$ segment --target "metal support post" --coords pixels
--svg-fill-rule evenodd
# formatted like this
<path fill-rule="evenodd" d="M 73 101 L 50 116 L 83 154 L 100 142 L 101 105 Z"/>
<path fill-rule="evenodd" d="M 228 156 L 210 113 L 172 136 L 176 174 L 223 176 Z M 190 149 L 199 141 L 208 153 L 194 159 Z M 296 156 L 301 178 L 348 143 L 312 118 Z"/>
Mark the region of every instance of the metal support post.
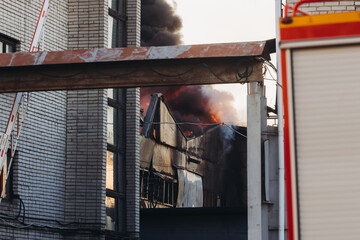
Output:
<path fill-rule="evenodd" d="M 254 82 L 248 83 L 247 110 L 247 187 L 248 209 L 248 240 L 262 240 L 262 217 L 261 172 L 261 136 L 263 125 L 262 115 L 264 110 L 263 109 L 263 82 Z"/>

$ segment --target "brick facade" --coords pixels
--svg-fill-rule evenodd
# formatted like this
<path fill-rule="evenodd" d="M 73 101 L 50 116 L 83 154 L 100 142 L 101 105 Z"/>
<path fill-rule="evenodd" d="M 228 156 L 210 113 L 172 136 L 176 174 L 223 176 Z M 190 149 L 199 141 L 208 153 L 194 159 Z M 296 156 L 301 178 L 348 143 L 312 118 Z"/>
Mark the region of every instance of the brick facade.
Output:
<path fill-rule="evenodd" d="M 53 92 L 37 92 L 31 94 L 29 107 L 18 148 L 17 156 L 14 162 L 13 191 L 23 200 L 26 212 L 24 220 L 26 224 L 33 224 L 33 226 L 25 227 L 13 220 L 1 221 L 0 235 L 2 239 L 62 239 L 56 221 L 64 222 L 65 167 L 64 162 L 65 158 L 66 114 L 66 92 L 61 91 Z M 16 50 L 27 51 L 29 47 L 43 1 L 32 1 L 30 5 L 28 1 L 14 1 L 4 0 L 0 9 L 0 32 L 19 41 Z M 48 18 L 40 48 L 42 50 L 62 50 L 67 49 L 67 1 L 53 1 L 49 10 Z M 14 94 L 0 94 L 0 108 L 2 113 L 0 117 L 0 130 L 4 131 Z M 14 199 L 10 202 L 2 202 L 0 208 L 1 212 L 12 216 L 17 215 L 20 203 L 19 199 Z M 46 225 L 54 229 L 44 230 L 40 225 Z M 24 227 L 22 229 L 11 227 L 15 225 Z"/>
<path fill-rule="evenodd" d="M 67 92 L 67 118 L 66 173 L 66 187 L 65 192 L 66 196 L 65 215 L 65 219 L 66 223 L 75 222 L 80 226 L 99 231 L 103 229 L 105 224 L 105 170 L 106 148 L 106 94 L 104 89 L 96 89 L 94 90 L 80 90 Z M 79 236 L 75 235 L 70 235 L 67 239 L 83 239 L 84 235 Z M 101 235 L 97 238 L 93 237 L 92 239 L 101 239 Z"/>
<path fill-rule="evenodd" d="M 127 140 L 126 151 L 126 179 L 127 183 L 126 190 L 126 205 L 127 223 L 126 227 L 131 237 L 135 238 L 135 239 L 139 237 L 140 229 L 140 201 L 139 197 L 140 189 L 140 178 L 139 174 L 140 162 L 140 138 L 139 134 L 140 130 L 139 122 L 140 116 L 140 88 L 132 88 L 127 90 L 126 100 L 127 104 L 126 109 L 126 136 Z M 141 21 L 140 17 L 141 5 L 141 1 L 135 0 L 127 0 L 127 15 L 128 19 L 127 24 L 127 46 L 140 46 L 140 39 Z"/>
<path fill-rule="evenodd" d="M 68 48 L 71 49 L 80 49 L 99 48 L 103 48 L 107 47 L 107 21 L 108 11 L 107 0 L 84 0 L 80 1 L 76 0 L 68 0 L 69 5 L 68 22 L 69 27 Z"/>
<path fill-rule="evenodd" d="M 14 172 L 14 193 L 20 196 L 26 208 L 25 223 L 34 225 L 21 228 L 13 227 L 22 225 L 17 221 L 9 219 L 0 222 L 0 239 L 104 239 L 105 219 L 105 200 L 107 93 L 106 89 L 42 92 L 32 93 L 29 108 L 13 168 Z M 47 51 L 88 48 L 103 48 L 108 46 L 108 0 L 51 0 L 48 17 L 39 49 Z M 126 217 L 127 221 L 126 229 L 135 240 L 139 234 L 139 204 L 138 200 L 139 184 L 139 174 L 138 170 L 139 160 L 139 89 L 128 89 L 126 101 L 126 136 L 127 206 Z M 41 6 L 43 0 L 31 1 L 22 0 L 16 1 L 4 0 L 0 7 L 0 32 L 21 42 L 17 46 L 17 51 L 28 51 Z M 127 46 L 138 46 L 140 42 L 140 0 L 127 0 Z M 9 112 L 13 101 L 14 94 L 0 94 L 0 130 L 4 131 Z M 10 202 L 3 202 L 0 206 L 0 212 L 13 216 L 18 213 L 20 200 L 14 199 Z"/>
<path fill-rule="evenodd" d="M 76 90 L 67 92 L 67 141 L 66 164 L 66 195 L 65 218 L 66 222 L 76 222 L 79 226 L 100 231 L 104 229 L 105 223 L 105 173 L 106 151 L 106 90 L 102 89 L 93 89 L 91 90 Z M 107 47 L 107 27 L 106 23 L 107 15 L 107 1 L 89 0 L 83 1 L 73 0 L 69 0 L 69 26 L 68 49 L 75 49 L 102 48 Z M 75 234 L 68 235 L 66 239 L 79 239 L 90 238 L 91 233 L 86 234 L 82 233 L 81 235 Z M 91 239 L 102 239 L 103 235 L 93 235 Z"/>
<path fill-rule="evenodd" d="M 140 46 L 141 18 L 141 1 L 135 0 L 128 0 L 127 3 L 127 15 L 128 19 L 127 24 L 127 46 Z"/>
<path fill-rule="evenodd" d="M 135 239 L 139 237 L 140 229 L 140 200 L 139 196 L 140 190 L 140 177 L 139 173 L 140 165 L 140 137 L 138 133 L 140 132 L 140 127 L 139 123 L 140 115 L 140 88 L 133 88 L 127 89 L 126 102 L 127 100 L 126 109 L 126 176 L 126 196 L 127 232 L 131 233 L 131 237 L 135 238 Z"/>

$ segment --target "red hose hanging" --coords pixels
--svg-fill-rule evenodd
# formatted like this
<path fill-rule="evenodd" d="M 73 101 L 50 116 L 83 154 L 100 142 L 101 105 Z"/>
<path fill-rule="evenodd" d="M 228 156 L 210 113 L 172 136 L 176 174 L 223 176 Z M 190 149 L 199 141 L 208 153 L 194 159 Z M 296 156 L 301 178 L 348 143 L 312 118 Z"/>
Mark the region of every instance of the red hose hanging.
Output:
<path fill-rule="evenodd" d="M 295 7 L 291 7 L 291 5 L 287 4 L 285 5 L 284 12 L 284 18 L 288 17 L 288 12 L 289 8 L 293 8 L 293 11 L 292 16 L 296 16 L 296 13 L 299 12 L 304 14 L 305 12 L 298 10 L 298 9 L 301 4 L 315 2 L 323 2 L 336 1 L 340 1 L 338 0 L 300 0 L 293 6 Z M 306 13 L 305 15 L 307 15 Z"/>
<path fill-rule="evenodd" d="M 297 10 L 297 11 L 302 14 L 305 15 L 309 15 L 311 14 L 307 12 L 300 9 Z M 288 4 L 285 6 L 285 10 L 287 5 L 288 6 L 287 11 L 290 7 L 290 9 L 294 9 L 294 5 Z"/>

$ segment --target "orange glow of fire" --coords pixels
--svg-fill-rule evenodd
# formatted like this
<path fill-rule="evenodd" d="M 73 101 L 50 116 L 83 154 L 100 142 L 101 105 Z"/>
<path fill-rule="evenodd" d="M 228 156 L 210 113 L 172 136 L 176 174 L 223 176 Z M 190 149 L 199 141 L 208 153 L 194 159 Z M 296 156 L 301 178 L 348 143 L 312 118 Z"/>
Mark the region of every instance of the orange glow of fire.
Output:
<path fill-rule="evenodd" d="M 212 114 L 211 113 L 211 118 L 213 122 L 218 123 L 218 121 L 214 115 Z"/>
<path fill-rule="evenodd" d="M 187 137 L 191 136 L 193 133 L 193 131 L 184 131 L 184 135 Z"/>

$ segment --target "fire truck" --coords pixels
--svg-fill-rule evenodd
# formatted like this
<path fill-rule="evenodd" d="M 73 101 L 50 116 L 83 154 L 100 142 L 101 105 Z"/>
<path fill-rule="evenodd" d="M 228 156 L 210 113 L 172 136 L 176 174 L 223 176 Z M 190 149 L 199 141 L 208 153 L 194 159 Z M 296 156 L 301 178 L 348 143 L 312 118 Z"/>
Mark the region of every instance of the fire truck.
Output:
<path fill-rule="evenodd" d="M 286 5 L 284 17 L 279 22 L 282 89 L 283 93 L 284 147 L 288 236 L 288 240 L 308 239 L 325 240 L 340 239 L 358 239 L 360 235 L 360 209 L 359 205 L 360 195 L 360 143 L 359 139 L 360 125 L 360 12 L 350 12 L 316 15 L 297 16 L 298 9 L 301 4 L 321 1 L 309 0 L 303 0 L 292 6 Z M 293 10 L 292 16 L 288 15 L 288 11 L 291 6 Z"/>

